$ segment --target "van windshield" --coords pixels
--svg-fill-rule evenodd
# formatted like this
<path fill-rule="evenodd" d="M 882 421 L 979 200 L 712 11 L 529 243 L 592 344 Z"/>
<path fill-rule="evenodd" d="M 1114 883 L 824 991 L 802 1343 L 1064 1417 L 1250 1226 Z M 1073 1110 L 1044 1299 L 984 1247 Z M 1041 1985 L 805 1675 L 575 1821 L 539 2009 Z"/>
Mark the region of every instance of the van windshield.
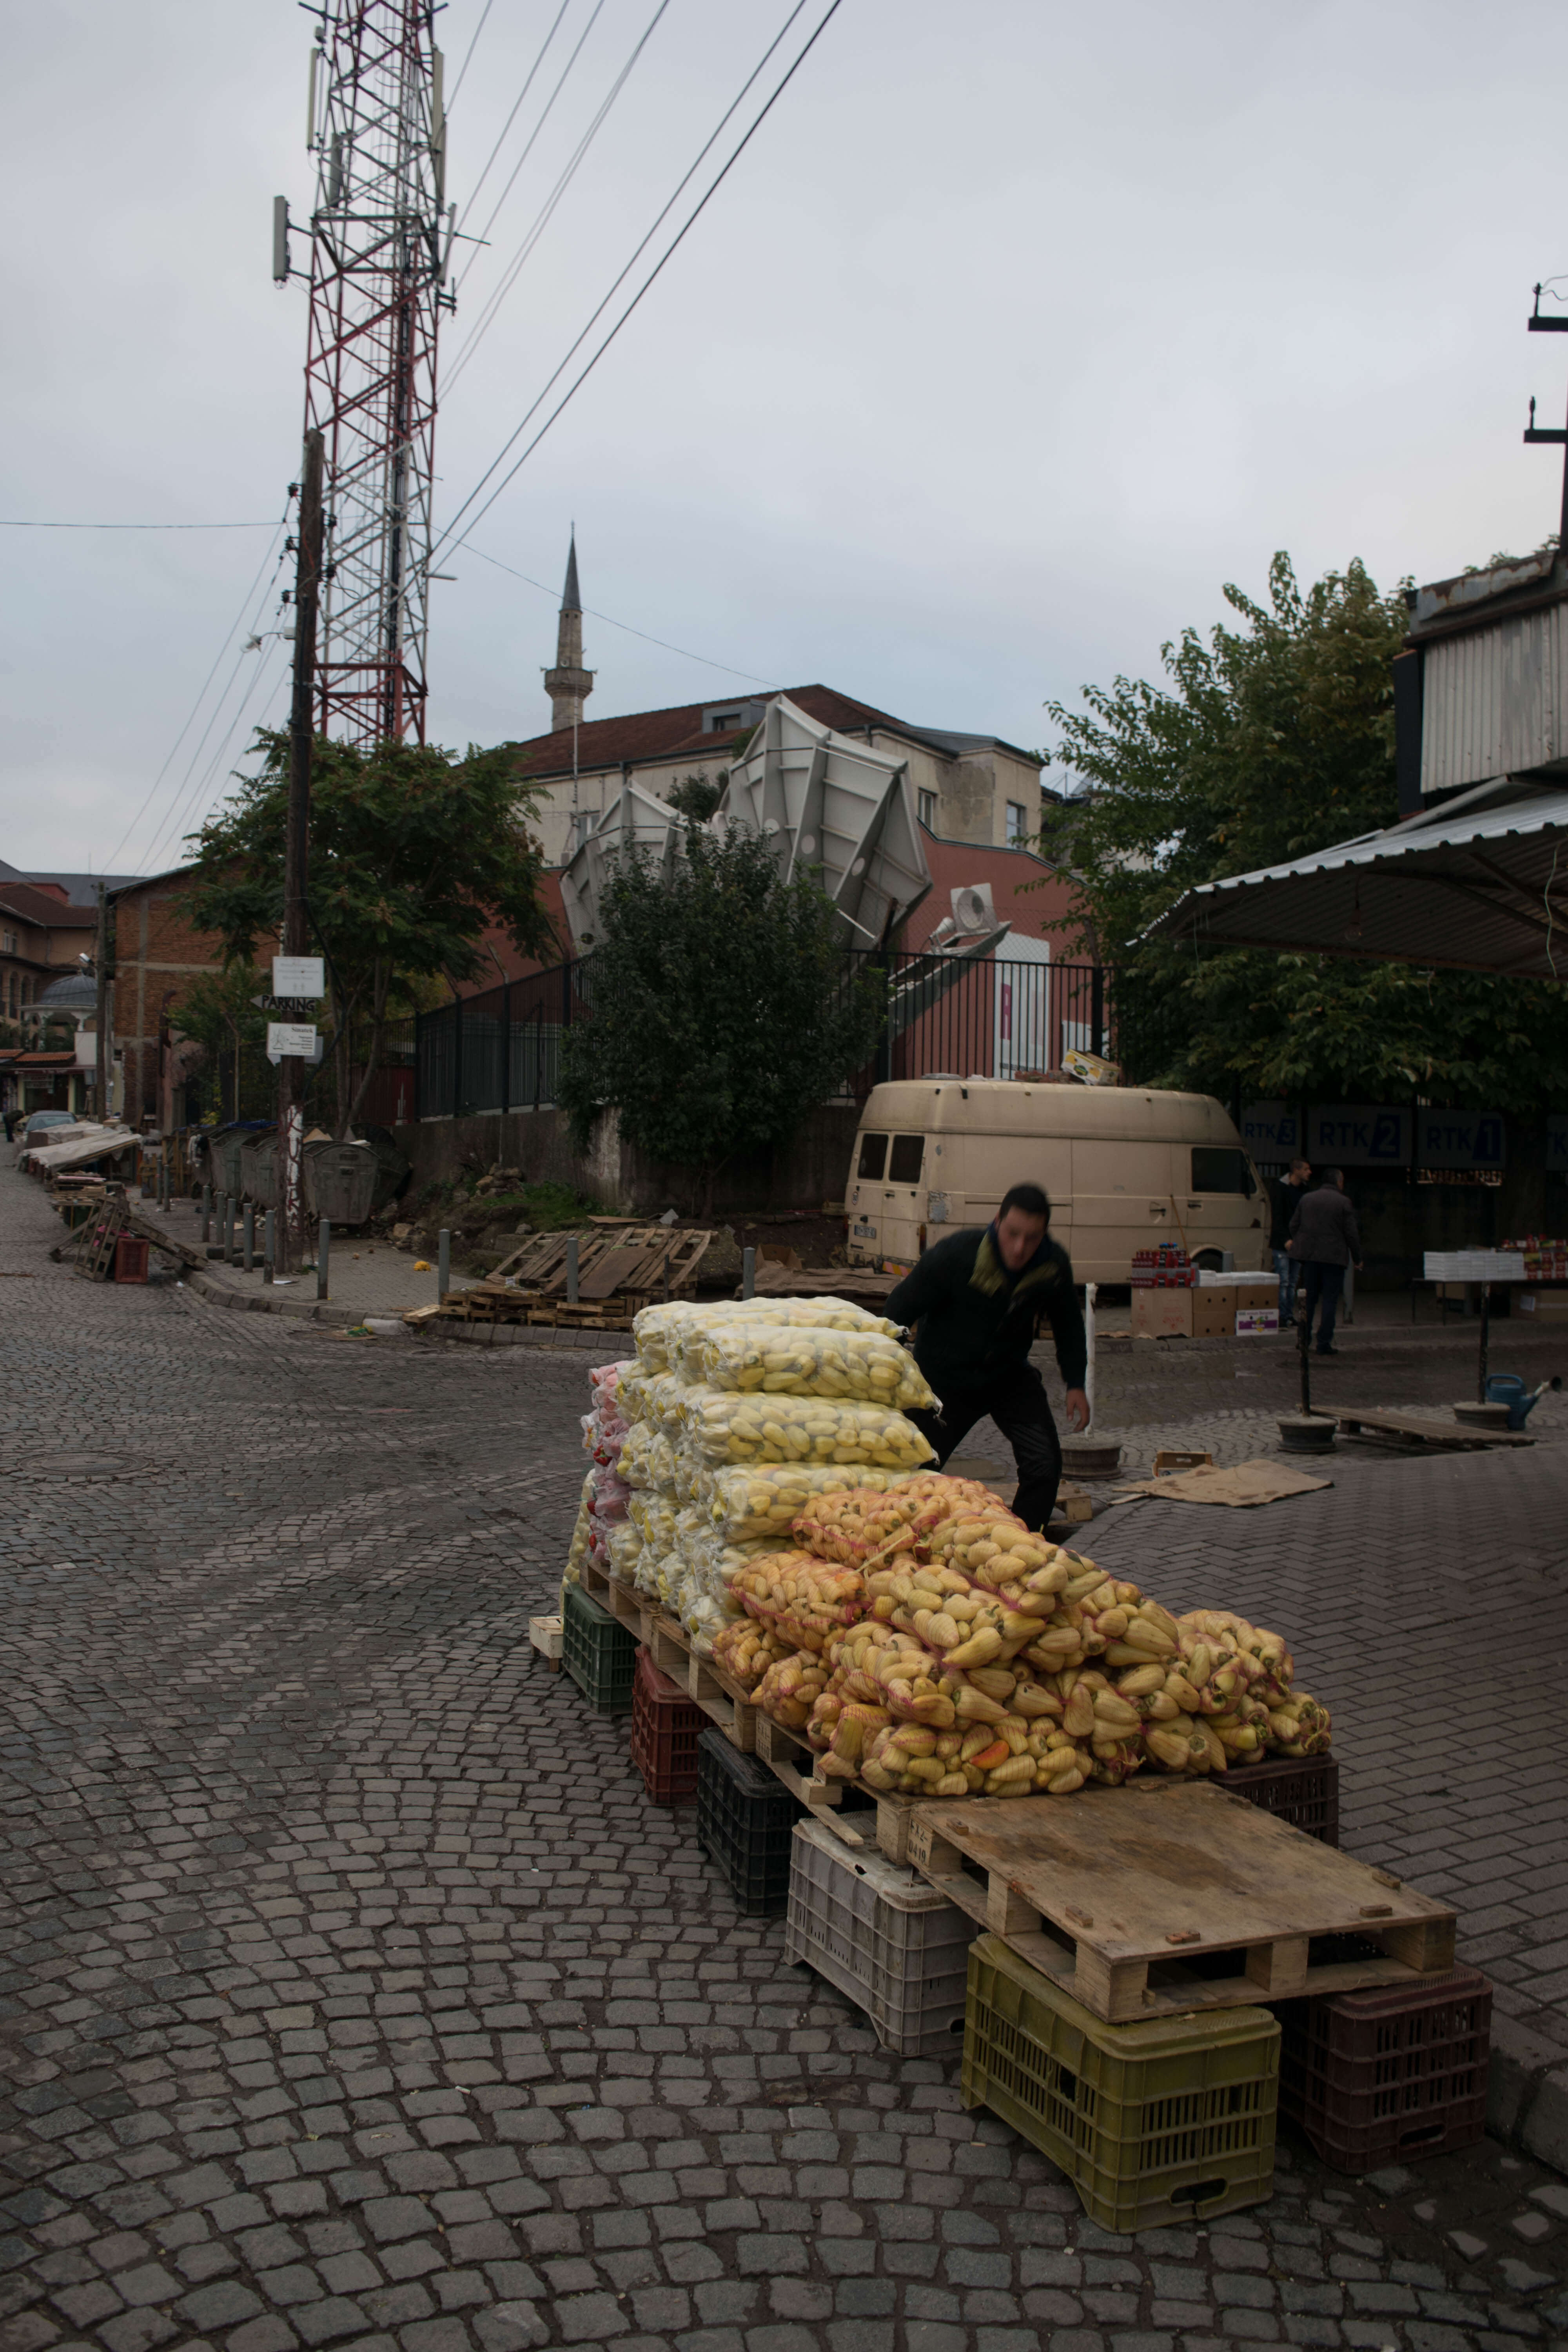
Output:
<path fill-rule="evenodd" d="M 857 1173 L 859 1180 L 877 1181 L 882 1178 L 889 1139 L 885 1134 L 868 1133 L 862 1136 Z"/>
<path fill-rule="evenodd" d="M 1228 1194 L 1250 1198 L 1256 1189 L 1245 1151 L 1231 1147 L 1194 1147 L 1192 1150 L 1192 1188 L 1194 1193 Z"/>

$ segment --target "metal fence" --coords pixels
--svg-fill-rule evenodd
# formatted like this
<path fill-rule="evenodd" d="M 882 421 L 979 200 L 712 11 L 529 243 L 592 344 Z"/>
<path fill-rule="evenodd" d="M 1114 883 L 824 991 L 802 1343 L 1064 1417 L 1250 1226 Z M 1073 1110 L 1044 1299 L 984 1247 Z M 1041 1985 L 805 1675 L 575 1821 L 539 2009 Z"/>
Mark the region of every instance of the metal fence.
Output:
<path fill-rule="evenodd" d="M 845 1098 L 861 1098 L 880 1080 L 942 1076 L 1008 1078 L 1059 1067 L 1064 1051 L 1075 1049 L 1116 1055 L 1112 972 L 1101 965 L 999 960 L 955 961 L 909 951 L 880 954 L 857 951 L 847 957 L 847 977 L 872 969 L 884 975 L 889 1013 L 878 1053 L 862 1070 L 846 1074 L 840 1091 Z M 556 1103 L 564 1034 L 594 1013 L 593 959 L 590 955 L 417 1015 L 411 1059 L 412 1117 L 425 1118 L 548 1107 Z"/>

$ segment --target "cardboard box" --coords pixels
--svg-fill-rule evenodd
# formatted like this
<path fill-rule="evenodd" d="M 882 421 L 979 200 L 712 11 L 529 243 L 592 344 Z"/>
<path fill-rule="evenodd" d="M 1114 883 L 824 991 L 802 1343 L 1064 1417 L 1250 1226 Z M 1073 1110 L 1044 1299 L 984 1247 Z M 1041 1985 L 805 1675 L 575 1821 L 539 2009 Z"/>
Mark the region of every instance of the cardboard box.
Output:
<path fill-rule="evenodd" d="M 1555 1318 L 1568 1315 L 1568 1288 L 1552 1289 L 1532 1286 L 1521 1288 L 1513 1294 L 1513 1307 L 1520 1314 Z"/>
<path fill-rule="evenodd" d="M 1278 1308 L 1243 1308 L 1237 1310 L 1236 1318 L 1236 1334 L 1239 1337 L 1279 1332 L 1280 1325 Z"/>
<path fill-rule="evenodd" d="M 1131 1300 L 1131 1330 L 1134 1337 L 1193 1337 L 1193 1303 L 1203 1295 L 1194 1288 L 1148 1287 L 1132 1289 Z"/>

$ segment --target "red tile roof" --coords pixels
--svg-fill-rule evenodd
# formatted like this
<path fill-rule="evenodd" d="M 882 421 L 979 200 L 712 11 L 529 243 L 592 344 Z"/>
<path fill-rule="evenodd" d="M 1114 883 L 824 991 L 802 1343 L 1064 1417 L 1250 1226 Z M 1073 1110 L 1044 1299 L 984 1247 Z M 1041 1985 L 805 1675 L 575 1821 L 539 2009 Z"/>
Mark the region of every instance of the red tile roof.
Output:
<path fill-rule="evenodd" d="M 725 708 L 724 698 L 582 722 L 575 733 L 577 767 L 591 772 L 679 756 L 726 755 L 736 739 L 733 734 L 702 730 L 703 714 Z M 921 729 L 819 683 L 784 689 L 789 699 L 810 717 L 843 733 L 862 732 L 869 726 L 889 730 L 938 750 L 945 757 L 952 754 Z M 514 754 L 520 772 L 545 779 L 573 772 L 573 731 L 563 729 L 506 747 Z M 732 698 L 742 707 L 771 698 L 739 691 Z"/>

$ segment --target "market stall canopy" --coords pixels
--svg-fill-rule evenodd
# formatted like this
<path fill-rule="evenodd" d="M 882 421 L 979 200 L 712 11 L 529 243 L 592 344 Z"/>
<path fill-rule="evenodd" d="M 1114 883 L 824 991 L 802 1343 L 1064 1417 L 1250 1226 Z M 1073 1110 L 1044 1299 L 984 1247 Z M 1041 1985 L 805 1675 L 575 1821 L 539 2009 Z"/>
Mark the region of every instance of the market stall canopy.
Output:
<path fill-rule="evenodd" d="M 1500 972 L 1521 977 L 1568 978 L 1568 786 L 1554 778 L 1533 781 L 1507 777 L 1489 780 L 1396 824 L 1282 865 L 1196 887 L 1149 927 L 1148 937 Z"/>
<path fill-rule="evenodd" d="M 81 1129 L 64 1130 L 70 1139 L 32 1147 L 23 1155 L 26 1161 L 51 1174 L 77 1167 L 87 1166 L 98 1158 L 132 1147 L 139 1139 L 135 1131 L 124 1126 L 106 1126 L 90 1132 Z"/>

